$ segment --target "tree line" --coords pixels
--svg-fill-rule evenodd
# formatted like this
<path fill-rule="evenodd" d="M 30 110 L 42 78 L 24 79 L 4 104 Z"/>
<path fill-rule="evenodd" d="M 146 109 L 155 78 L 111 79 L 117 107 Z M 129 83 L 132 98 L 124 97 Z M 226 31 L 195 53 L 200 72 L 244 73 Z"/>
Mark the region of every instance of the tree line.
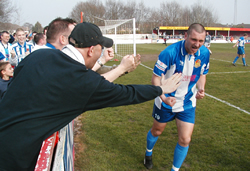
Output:
<path fill-rule="evenodd" d="M 69 15 L 69 17 L 73 19 L 78 22 L 82 21 L 81 20 L 81 12 L 83 12 L 83 21 L 91 22 L 97 25 L 101 26 L 105 25 L 103 20 L 116 20 L 129 19 L 136 18 L 136 26 L 140 33 L 151 33 L 153 28 L 160 26 L 188 26 L 193 23 L 196 22 L 203 24 L 205 26 L 215 26 L 218 19 L 212 8 L 204 7 L 198 2 L 190 7 L 184 6 L 176 2 L 172 1 L 171 2 L 167 1 L 160 3 L 160 8 L 146 7 L 142 0 L 140 2 L 133 0 L 128 1 L 106 0 L 104 4 L 101 0 L 88 0 L 84 2 L 79 2 L 74 6 Z M 13 20 L 13 13 L 18 13 L 17 7 L 11 4 L 11 0 L 0 0 L 0 26 L 2 29 L 8 25 L 6 23 L 10 21 L 11 16 Z M 42 27 L 38 21 L 35 26 L 32 27 L 32 24 L 26 23 L 23 25 L 26 27 L 32 28 L 33 31 L 38 31 L 33 29 Z"/>
<path fill-rule="evenodd" d="M 196 22 L 200 23 L 207 27 L 210 26 L 215 26 L 218 19 L 214 12 L 213 12 L 211 8 L 205 7 L 198 2 L 190 7 L 184 6 L 176 2 L 172 1 L 170 2 L 166 1 L 161 3 L 159 8 L 146 7 L 143 1 L 138 3 L 135 1 L 124 1 L 108 0 L 104 3 L 99 0 L 89 0 L 85 2 L 79 2 L 75 5 L 70 13 L 69 17 L 72 18 L 78 22 L 80 22 L 81 16 L 81 12 L 83 12 L 83 21 L 91 22 L 96 24 L 100 26 L 104 24 L 103 20 L 118 20 L 136 18 L 136 26 L 140 31 L 142 33 L 151 33 L 153 28 L 160 26 L 188 26 L 193 23 Z"/>

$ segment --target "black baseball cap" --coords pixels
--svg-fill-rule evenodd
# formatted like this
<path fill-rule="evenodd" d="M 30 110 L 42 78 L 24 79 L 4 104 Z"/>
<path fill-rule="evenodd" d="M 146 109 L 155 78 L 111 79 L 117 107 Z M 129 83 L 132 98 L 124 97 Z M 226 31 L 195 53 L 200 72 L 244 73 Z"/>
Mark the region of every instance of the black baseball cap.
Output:
<path fill-rule="evenodd" d="M 71 33 L 69 37 L 69 43 L 75 47 L 82 48 L 94 46 L 98 44 L 108 48 L 113 46 L 113 40 L 109 38 L 103 36 L 101 31 L 99 27 L 96 25 L 92 23 L 86 22 L 81 23 L 77 24 Z M 71 39 L 71 38 L 74 40 L 73 42 Z"/>

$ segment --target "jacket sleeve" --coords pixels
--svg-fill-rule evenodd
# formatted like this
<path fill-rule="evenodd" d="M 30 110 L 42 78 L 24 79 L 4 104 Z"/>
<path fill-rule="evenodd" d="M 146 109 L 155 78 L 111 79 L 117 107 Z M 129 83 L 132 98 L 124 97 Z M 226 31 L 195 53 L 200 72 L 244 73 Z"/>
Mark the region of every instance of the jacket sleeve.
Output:
<path fill-rule="evenodd" d="M 147 85 L 122 85 L 110 83 L 110 82 L 104 79 L 102 79 L 91 97 L 88 101 L 85 109 L 87 110 L 91 110 L 103 108 L 108 107 L 112 107 L 125 105 L 136 104 L 151 100 L 162 94 L 162 90 L 159 86 Z"/>

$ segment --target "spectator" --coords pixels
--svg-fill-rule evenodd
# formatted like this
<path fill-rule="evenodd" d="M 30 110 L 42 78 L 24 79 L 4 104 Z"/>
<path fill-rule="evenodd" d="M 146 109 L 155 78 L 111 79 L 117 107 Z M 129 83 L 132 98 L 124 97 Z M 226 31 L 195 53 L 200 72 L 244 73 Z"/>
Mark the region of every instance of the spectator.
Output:
<path fill-rule="evenodd" d="M 5 57 L 0 51 L 0 62 L 1 62 L 5 61 Z"/>
<path fill-rule="evenodd" d="M 53 49 L 57 49 L 62 50 L 62 48 L 68 44 L 69 44 L 68 40 L 68 36 L 69 36 L 74 27 L 74 23 L 71 23 L 67 20 L 61 18 L 57 18 L 51 22 L 48 27 L 48 29 L 46 33 L 47 38 L 47 42 L 46 46 L 47 46 Z"/>
<path fill-rule="evenodd" d="M 46 43 L 46 36 L 42 33 L 37 33 L 34 37 L 35 46 L 34 47 L 32 50 L 32 52 L 38 49 L 44 48 Z"/>
<path fill-rule="evenodd" d="M 45 26 L 43 30 L 43 34 L 46 35 L 48 28 L 48 26 Z"/>
<path fill-rule="evenodd" d="M 0 78 L 1 76 L 0 81 L 0 101 L 1 103 L 1 99 L 4 93 L 7 89 L 8 83 L 10 82 L 11 78 L 13 75 L 13 69 L 11 65 L 8 61 L 3 61 L 5 62 L 0 62 Z"/>
<path fill-rule="evenodd" d="M 65 19 L 60 18 L 56 18 L 49 24 L 47 32 L 47 42 L 46 46 L 47 46 L 53 49 L 57 49 L 62 50 L 65 46 L 69 44 L 68 38 L 72 30 L 74 29 L 75 25 L 75 21 L 67 18 Z M 122 75 L 126 72 L 131 72 L 141 63 L 139 62 L 135 63 L 126 57 L 121 61 L 121 63 L 119 66 L 112 70 L 106 73 L 102 74 L 106 79 L 112 82 L 113 81 L 117 78 Z M 109 48 L 105 48 L 105 51 L 102 53 L 104 54 L 96 63 L 92 69 L 95 71 L 97 70 L 108 61 L 114 57 L 114 53 L 112 48 L 111 47 Z M 140 59 L 140 55 L 137 55 L 135 59 L 137 61 L 141 60 Z M 79 59 L 75 58 L 72 58 L 79 62 L 83 60 L 81 57 Z"/>
<path fill-rule="evenodd" d="M 18 42 L 16 37 L 16 33 L 13 33 L 13 36 L 14 40 L 11 40 L 14 42 L 10 42 L 12 45 Z"/>
<path fill-rule="evenodd" d="M 14 52 L 13 50 L 12 52 L 12 47 L 10 43 L 9 42 L 10 36 L 9 32 L 5 31 L 4 30 L 1 34 L 1 40 L 0 47 L 0 51 L 5 57 L 4 61 L 9 61 L 9 57 L 12 55 L 10 54 L 15 55 Z"/>
<path fill-rule="evenodd" d="M 10 34 L 10 36 L 9 43 L 12 44 L 13 44 L 13 43 L 15 40 L 14 36 Z"/>
<path fill-rule="evenodd" d="M 28 55 L 29 55 L 34 47 L 32 43 L 26 42 L 26 38 L 24 30 L 22 28 L 18 28 L 16 31 L 16 37 L 18 42 L 14 44 L 13 44 L 12 48 L 15 52 L 15 56 L 12 58 L 10 58 L 10 61 L 14 64 L 11 64 L 16 66 Z"/>
<path fill-rule="evenodd" d="M 70 36 L 70 42 L 75 45 L 70 48 L 72 54 L 84 58 L 83 63 L 78 62 L 62 52 L 54 49 L 44 49 L 38 50 L 30 54 L 28 58 L 19 64 L 15 70 L 15 74 L 0 104 L 0 137 L 4 137 L 4 140 L 0 141 L 0 170 L 16 170 L 20 171 L 27 170 L 34 170 L 39 151 L 43 141 L 53 133 L 62 128 L 76 117 L 86 111 L 109 107 L 133 104 L 144 102 L 152 99 L 164 93 L 169 93 L 175 90 L 179 85 L 181 74 L 176 75 L 167 80 L 162 77 L 162 82 L 161 86 L 145 85 L 129 85 L 125 86 L 111 83 L 98 74 L 91 70 L 91 69 L 101 54 L 102 46 L 110 48 L 113 44 L 112 40 L 102 36 L 98 27 L 89 23 L 79 23 Z M 16 106 L 11 109 L 10 106 Z"/>
<path fill-rule="evenodd" d="M 234 38 L 232 35 L 230 38 L 231 43 L 232 41 L 233 43 Z"/>

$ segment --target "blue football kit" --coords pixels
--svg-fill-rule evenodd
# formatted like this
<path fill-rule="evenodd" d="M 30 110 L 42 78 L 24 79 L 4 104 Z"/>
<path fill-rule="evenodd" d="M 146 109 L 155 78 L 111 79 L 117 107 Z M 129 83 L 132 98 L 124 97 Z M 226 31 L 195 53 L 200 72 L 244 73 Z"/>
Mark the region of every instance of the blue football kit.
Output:
<path fill-rule="evenodd" d="M 172 120 L 176 117 L 181 120 L 187 122 L 194 123 L 194 118 L 196 103 L 196 99 L 195 97 L 197 92 L 196 88 L 196 84 L 200 77 L 200 75 L 206 75 L 209 70 L 209 59 L 210 55 L 208 49 L 203 46 L 201 46 L 197 52 L 193 55 L 188 54 L 185 48 L 185 40 L 184 40 L 168 46 L 164 51 L 161 52 L 157 61 L 155 65 L 153 73 L 160 77 L 162 73 L 164 74 L 166 79 L 170 77 L 175 73 L 182 73 L 182 78 L 180 86 L 178 87 L 176 91 L 169 94 L 165 94 L 166 97 L 176 97 L 176 102 L 173 107 L 166 104 L 162 101 L 160 97 L 157 97 L 155 100 L 154 108 L 152 116 L 159 122 L 167 122 Z"/>
<path fill-rule="evenodd" d="M 238 52 L 236 52 L 240 55 L 241 55 L 245 54 L 245 50 L 244 49 L 245 45 L 245 41 L 244 37 L 240 37 L 238 41 Z"/>
<path fill-rule="evenodd" d="M 245 54 L 245 48 L 244 50 L 245 46 L 245 43 L 246 41 L 244 37 L 240 37 L 238 40 L 238 47 L 237 52 L 238 56 L 236 56 L 232 64 L 235 66 L 237 65 L 235 64 L 238 59 L 239 59 L 240 55 L 243 55 Z M 242 58 L 243 66 L 247 66 L 245 59 L 245 57 L 243 56 Z"/>

